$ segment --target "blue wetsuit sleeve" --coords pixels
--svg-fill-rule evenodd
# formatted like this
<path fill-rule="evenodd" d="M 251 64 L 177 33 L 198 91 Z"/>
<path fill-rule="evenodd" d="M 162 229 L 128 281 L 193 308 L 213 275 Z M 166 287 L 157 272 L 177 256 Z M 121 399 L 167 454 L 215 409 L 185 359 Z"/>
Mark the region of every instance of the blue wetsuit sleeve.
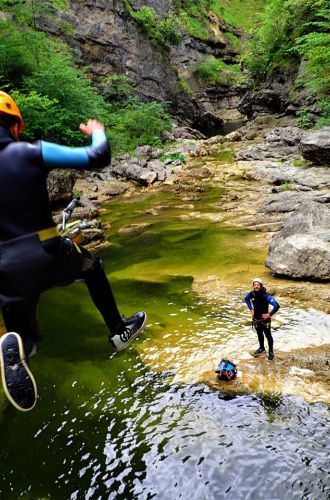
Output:
<path fill-rule="evenodd" d="M 267 297 L 267 301 L 271 306 L 272 304 L 273 308 L 271 312 L 269 313 L 271 317 L 272 316 L 279 310 L 280 306 L 276 301 L 271 295 L 268 295 Z"/>
<path fill-rule="evenodd" d="M 249 309 L 251 310 L 253 308 L 250 298 L 251 300 L 251 292 L 249 292 L 245 297 L 245 301 Z"/>
<path fill-rule="evenodd" d="M 48 169 L 63 168 L 86 169 L 101 168 L 109 164 L 111 160 L 110 148 L 104 131 L 100 130 L 95 130 L 92 135 L 92 144 L 88 147 L 69 147 L 43 141 L 41 141 L 41 150 L 43 161 Z"/>

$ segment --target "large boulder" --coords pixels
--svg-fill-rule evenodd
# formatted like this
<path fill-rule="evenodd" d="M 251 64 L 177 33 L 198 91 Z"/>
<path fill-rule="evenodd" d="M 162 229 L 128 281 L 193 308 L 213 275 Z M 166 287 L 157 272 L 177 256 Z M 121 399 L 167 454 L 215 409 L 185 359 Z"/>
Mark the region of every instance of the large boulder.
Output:
<path fill-rule="evenodd" d="M 330 166 L 330 126 L 326 126 L 321 129 L 305 134 L 302 138 L 300 145 L 300 151 L 302 155 L 305 159 L 309 160 L 316 164 L 326 165 Z"/>
<path fill-rule="evenodd" d="M 64 202 L 72 197 L 72 192 L 77 176 L 73 171 L 69 170 L 61 170 L 57 169 L 50 172 L 47 178 L 47 185 L 49 197 L 50 201 L 56 204 L 58 202 Z"/>
<path fill-rule="evenodd" d="M 291 278 L 325 280 L 326 281 L 330 279 L 330 235 L 329 231 L 330 223 L 330 209 L 329 205 L 325 203 L 312 202 L 307 203 L 302 206 L 288 218 L 282 230 L 274 236 L 271 242 L 269 250 L 269 256 L 264 264 L 275 274 L 281 276 L 286 276 Z"/>

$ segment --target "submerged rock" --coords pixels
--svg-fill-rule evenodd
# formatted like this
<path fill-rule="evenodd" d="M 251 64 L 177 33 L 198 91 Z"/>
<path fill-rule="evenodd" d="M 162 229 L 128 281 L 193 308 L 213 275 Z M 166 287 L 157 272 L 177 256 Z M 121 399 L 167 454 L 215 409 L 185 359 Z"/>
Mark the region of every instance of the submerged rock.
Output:
<path fill-rule="evenodd" d="M 266 260 L 265 265 L 275 274 L 292 278 L 326 280 L 330 280 L 330 237 L 329 233 L 330 221 L 330 209 L 328 204 L 322 203 L 312 202 L 305 204 L 290 217 L 286 221 L 282 230 L 274 236 L 270 245 L 268 258 Z"/>
<path fill-rule="evenodd" d="M 138 235 L 142 233 L 151 227 L 151 224 L 147 223 L 143 223 L 139 224 L 138 223 L 134 224 L 129 224 L 119 229 L 118 233 L 122 235 L 128 235 L 133 236 Z"/>

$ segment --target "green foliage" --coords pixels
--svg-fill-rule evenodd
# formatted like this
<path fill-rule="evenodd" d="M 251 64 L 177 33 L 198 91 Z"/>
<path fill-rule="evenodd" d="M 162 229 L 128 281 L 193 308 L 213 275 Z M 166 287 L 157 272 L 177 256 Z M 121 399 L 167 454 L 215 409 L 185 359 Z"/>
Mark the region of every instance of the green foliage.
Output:
<path fill-rule="evenodd" d="M 261 19 L 261 23 L 251 38 L 251 52 L 245 58 L 245 62 L 250 70 L 253 77 L 258 81 L 272 73 L 275 68 L 282 68 L 289 64 L 303 60 L 303 71 L 297 83 L 303 85 L 321 100 L 319 104 L 322 110 L 322 115 L 317 121 L 316 126 L 322 126 L 330 123 L 330 103 L 329 99 L 330 91 L 330 4 L 328 0 L 269 0 Z M 297 114 L 297 121 L 300 127 L 306 128 L 310 127 L 312 123 L 308 114 L 308 110 L 302 109 Z"/>
<path fill-rule="evenodd" d="M 176 16 L 172 13 L 161 19 L 151 7 L 144 6 L 140 9 L 135 11 L 131 7 L 129 10 L 130 14 L 146 33 L 154 40 L 162 45 L 177 45 L 181 40 L 181 26 Z"/>
<path fill-rule="evenodd" d="M 182 38 L 180 33 L 181 31 L 181 26 L 177 19 L 177 18 L 174 14 L 170 14 L 158 22 L 158 26 L 157 30 L 159 39 L 163 44 L 168 43 L 172 45 L 178 45 Z"/>
<path fill-rule="evenodd" d="M 216 85 L 218 84 L 233 85 L 238 84 L 242 82 L 243 76 L 240 72 L 240 68 L 239 65 L 228 65 L 223 61 L 219 59 L 212 57 L 208 57 L 196 66 L 195 70 L 195 74 L 203 80 L 208 84 Z"/>
<path fill-rule="evenodd" d="M 132 89 L 126 75 L 114 75 L 103 83 L 104 95 L 117 100 L 111 106 L 94 88 L 85 68 L 77 68 L 68 47 L 64 43 L 55 42 L 43 33 L 37 31 L 35 21 L 37 15 L 43 14 L 43 4 L 37 0 L 26 2 L 15 0 L 15 2 L 2 2 L 13 16 L 7 19 L 0 20 L 0 83 L 16 100 L 22 112 L 26 126 L 23 138 L 30 140 L 38 138 L 74 145 L 86 144 L 86 138 L 79 130 L 79 123 L 87 121 L 90 117 L 98 119 L 110 128 L 109 134 L 112 139 L 114 153 L 134 150 L 137 145 L 148 144 L 160 144 L 159 135 L 168 128 L 171 120 L 165 111 L 163 104 L 145 104 L 132 99 Z M 51 2 L 52 7 L 60 2 Z"/>
<path fill-rule="evenodd" d="M 293 190 L 294 188 L 294 184 L 295 184 L 292 180 L 288 180 L 284 182 L 281 186 L 284 191 Z"/>
<path fill-rule="evenodd" d="M 326 95 L 330 93 L 330 33 L 323 33 L 313 32 L 300 37 L 296 41 L 296 45 L 295 50 L 306 59 L 306 66 L 303 78 L 306 86 L 310 88 L 313 93 L 317 94 Z M 329 24 L 330 22 L 330 9 L 329 11 Z"/>
<path fill-rule="evenodd" d="M 233 48 L 239 52 L 240 50 L 240 41 L 238 37 L 232 33 L 228 32 L 225 33 L 225 38 L 229 41 Z"/>
<path fill-rule="evenodd" d="M 305 108 L 302 109 L 296 112 L 297 121 L 297 125 L 301 128 L 307 129 L 312 127 L 313 126 L 313 122 L 311 119 L 309 112 L 309 110 Z"/>
<path fill-rule="evenodd" d="M 198 17 L 196 17 L 190 14 L 185 10 L 181 9 L 179 12 L 179 18 L 185 30 L 191 35 L 196 38 L 203 40 L 210 38 L 215 38 L 210 34 L 209 26 L 201 12 Z"/>
<path fill-rule="evenodd" d="M 318 119 L 316 123 L 316 127 L 319 128 L 325 126 L 330 126 L 330 99 L 329 98 L 322 100 L 319 102 L 319 106 L 321 110 L 321 115 Z"/>
<path fill-rule="evenodd" d="M 163 162 L 169 159 L 173 161 L 178 160 L 183 163 L 187 162 L 187 158 L 185 154 L 180 152 L 172 152 L 168 153 L 165 153 L 159 160 Z"/>
<path fill-rule="evenodd" d="M 193 96 L 193 92 L 189 85 L 184 78 L 179 72 L 178 74 L 178 82 L 180 86 L 181 89 L 189 96 Z"/>
<path fill-rule="evenodd" d="M 223 0 L 220 2 L 216 0 L 211 1 L 211 7 L 221 19 L 222 19 L 228 24 L 232 26 L 238 26 L 243 28 L 248 31 L 252 28 L 255 28 L 259 13 L 263 10 L 265 4 L 265 0 Z"/>
<path fill-rule="evenodd" d="M 143 6 L 140 10 L 134 11 L 133 12 L 132 10 L 134 19 L 144 28 L 146 32 L 148 32 L 155 27 L 156 23 L 157 16 L 155 11 L 151 8 L 146 6 Z"/>
<path fill-rule="evenodd" d="M 60 108 L 56 99 L 50 99 L 49 97 L 40 95 L 34 91 L 24 94 L 19 91 L 12 91 L 10 95 L 14 98 L 18 105 L 24 118 L 25 126 L 25 130 L 21 138 L 31 140 L 35 138 L 52 137 L 54 133 L 59 127 L 59 121 L 61 121 Z M 48 120 L 51 115 L 52 119 Z"/>
<path fill-rule="evenodd" d="M 0 8 L 10 13 L 17 24 L 21 26 L 33 28 L 36 32 L 37 28 L 37 18 L 41 16 L 52 21 L 53 24 L 56 24 L 56 20 L 53 15 L 56 10 L 60 9 L 64 10 L 68 8 L 68 2 L 65 0 L 48 0 L 46 3 L 42 0 L 2 0 L 0 3 Z"/>
<path fill-rule="evenodd" d="M 251 52 L 244 58 L 254 78 L 259 80 L 265 77 L 276 65 L 280 61 L 287 60 L 290 56 L 289 51 L 292 45 L 292 33 L 294 16 L 289 10 L 283 6 L 289 2 L 281 0 L 271 0 L 266 6 L 264 13 L 260 17 L 260 25 L 251 38 Z M 300 10 L 304 11 L 304 7 Z"/>
<path fill-rule="evenodd" d="M 157 146 L 161 145 L 160 136 L 163 132 L 170 129 L 171 125 L 171 118 L 165 111 L 165 107 L 164 103 L 151 103 L 145 104 L 132 99 L 126 106 L 117 104 L 112 108 L 111 113 L 108 118 L 109 134 L 115 153 L 118 154 L 125 151 L 130 152 L 134 151 L 137 146 L 148 144 L 153 146 Z"/>
<path fill-rule="evenodd" d="M 239 26 L 248 30 L 255 25 L 256 14 L 263 6 L 266 0 L 222 0 L 220 3 L 219 0 L 174 0 L 173 3 L 179 13 L 180 19 L 186 31 L 196 38 L 204 40 L 208 39 L 212 40 L 216 39 L 213 29 L 214 19 L 214 13 L 228 24 L 234 26 Z M 235 40 L 230 40 L 238 45 L 238 39 L 233 35 Z"/>
<path fill-rule="evenodd" d="M 270 0 L 266 6 L 265 10 L 260 19 L 260 25 L 251 38 L 251 52 L 246 58 L 246 62 L 255 79 L 262 79 L 274 69 L 296 60 L 298 55 L 306 59 L 306 68 L 304 78 L 305 84 L 316 92 L 326 93 L 330 87 L 329 65 L 330 57 L 330 35 L 326 32 L 329 26 L 330 16 L 330 6 L 328 0 Z"/>
<path fill-rule="evenodd" d="M 38 95 L 46 98 L 56 105 L 53 110 L 53 127 L 46 126 L 46 130 L 51 131 L 51 136 L 52 140 L 63 141 L 73 144 L 79 144 L 83 142 L 83 137 L 79 130 L 79 124 L 85 121 L 90 117 L 95 117 L 102 121 L 106 121 L 108 113 L 108 107 L 106 103 L 103 99 L 93 88 L 90 80 L 85 73 L 74 66 L 72 58 L 69 54 L 64 51 L 64 47 L 56 45 L 53 46 L 54 51 L 50 54 L 51 58 L 47 61 L 39 62 L 39 65 L 32 74 L 23 77 L 23 82 L 22 89 L 28 98 Z M 53 44 L 48 40 L 48 48 Z"/>
<path fill-rule="evenodd" d="M 301 160 L 295 160 L 293 161 L 293 165 L 296 167 L 306 168 L 313 164 L 312 163 L 312 162 L 308 160 L 303 159 Z"/>
<path fill-rule="evenodd" d="M 121 74 L 113 74 L 113 75 L 99 79 L 101 86 L 101 91 L 102 95 L 108 99 L 113 100 L 123 99 L 133 95 L 133 88 L 127 75 Z"/>
<path fill-rule="evenodd" d="M 20 86 L 24 75 L 32 74 L 38 66 L 41 52 L 45 54 L 45 60 L 48 51 L 46 38 L 44 34 L 36 32 L 31 29 L 17 30 L 11 21 L 5 20 L 0 22 L 0 79 L 1 83 L 7 81 L 12 82 L 14 86 Z"/>

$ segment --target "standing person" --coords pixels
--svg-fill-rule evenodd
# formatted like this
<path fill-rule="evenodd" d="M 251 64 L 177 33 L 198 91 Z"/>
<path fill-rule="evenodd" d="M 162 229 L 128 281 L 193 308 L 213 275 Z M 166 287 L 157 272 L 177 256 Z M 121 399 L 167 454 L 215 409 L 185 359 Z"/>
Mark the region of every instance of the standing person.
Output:
<path fill-rule="evenodd" d="M 24 127 L 22 116 L 14 100 L 6 93 L 0 91 L 0 300 L 0 304 L 7 333 L 0 338 L 0 356 L 2 380 L 5 393 L 16 408 L 25 411 L 31 410 L 36 403 L 37 391 L 35 382 L 26 360 L 36 351 L 39 338 L 36 314 L 38 300 L 40 293 L 54 286 L 64 286 L 78 279 L 85 281 L 92 299 L 110 330 L 109 342 L 116 351 L 124 349 L 135 339 L 146 323 L 146 312 L 139 312 L 127 319 L 121 316 L 100 259 L 92 255 L 85 249 L 60 236 L 51 215 L 46 181 L 48 172 L 56 168 L 95 169 L 108 165 L 112 159 L 110 149 L 102 123 L 92 119 L 80 126 L 81 133 L 92 137 L 92 143 L 89 147 L 72 148 L 42 141 L 34 143 L 18 142 L 18 138 Z"/>
<path fill-rule="evenodd" d="M 270 361 L 274 360 L 273 339 L 271 332 L 271 318 L 278 310 L 280 306 L 270 294 L 269 295 L 263 285 L 262 280 L 258 278 L 254 278 L 252 284 L 253 290 L 248 293 L 245 298 L 245 301 L 251 313 L 253 324 L 257 332 L 259 343 L 259 347 L 253 354 L 254 357 L 258 357 L 265 352 L 264 337 L 265 336 L 267 340 L 269 349 L 268 360 Z M 268 312 L 270 304 L 273 308 L 270 313 Z"/>

